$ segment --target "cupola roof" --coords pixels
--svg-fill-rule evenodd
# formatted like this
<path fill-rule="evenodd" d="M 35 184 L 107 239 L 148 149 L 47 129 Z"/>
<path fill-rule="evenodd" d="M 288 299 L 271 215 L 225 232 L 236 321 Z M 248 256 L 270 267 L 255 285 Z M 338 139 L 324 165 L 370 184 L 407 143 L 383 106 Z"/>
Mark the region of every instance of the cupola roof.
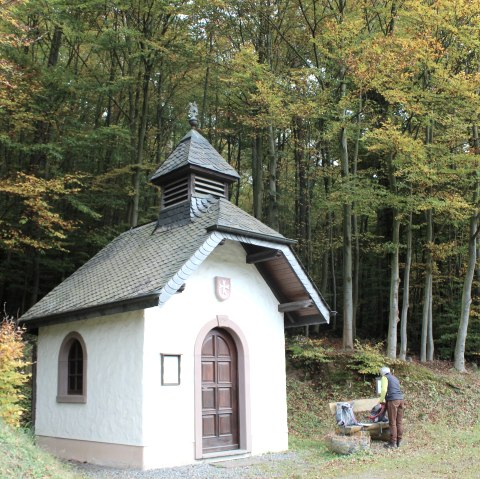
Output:
<path fill-rule="evenodd" d="M 237 172 L 196 129 L 192 128 L 182 139 L 173 151 L 165 161 L 157 170 L 151 178 L 150 181 L 157 185 L 162 186 L 174 177 L 181 176 L 182 172 L 190 170 L 200 170 L 212 176 L 221 178 L 228 183 L 232 183 L 240 177 Z"/>

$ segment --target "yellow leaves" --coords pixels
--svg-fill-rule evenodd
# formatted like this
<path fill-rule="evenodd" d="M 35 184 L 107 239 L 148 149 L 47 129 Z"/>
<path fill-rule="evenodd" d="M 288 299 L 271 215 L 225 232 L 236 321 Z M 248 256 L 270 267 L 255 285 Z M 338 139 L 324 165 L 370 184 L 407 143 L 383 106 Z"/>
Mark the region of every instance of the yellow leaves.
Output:
<path fill-rule="evenodd" d="M 28 26 L 20 22 L 16 16 L 16 9 L 27 2 L 23 0 L 0 0 L 0 99 L 0 114 L 3 108 L 9 111 L 16 112 L 16 106 L 20 105 L 25 95 L 35 89 L 36 78 L 30 78 L 23 68 L 13 61 L 9 60 L 7 55 L 3 52 L 13 49 L 19 50 L 29 44 L 28 34 L 29 30 Z"/>
<path fill-rule="evenodd" d="M 247 44 L 233 57 L 229 65 L 230 75 L 221 79 L 228 86 L 227 96 L 237 99 L 242 108 L 238 109 L 237 118 L 241 123 L 255 129 L 265 128 L 272 124 L 277 128 L 288 128 L 291 124 L 292 118 L 297 117 L 305 119 L 316 117 L 325 111 L 325 102 L 319 101 L 321 94 L 319 82 L 314 70 L 308 67 L 300 68 L 289 68 L 283 72 L 276 72 L 266 63 L 260 63 L 259 54 L 252 45 Z M 319 108 L 319 102 L 322 107 L 323 111 Z"/>
<path fill-rule="evenodd" d="M 65 175 L 64 177 L 47 180 L 19 172 L 15 177 L 3 180 L 0 184 L 0 192 L 8 199 L 14 197 L 20 208 L 10 222 L 3 219 L 0 223 L 0 243 L 6 248 L 12 250 L 22 250 L 25 246 L 39 250 L 57 249 L 64 250 L 60 242 L 66 237 L 66 233 L 75 227 L 75 221 L 64 219 L 58 212 L 54 211 L 54 205 L 64 197 L 78 193 L 82 188 L 81 176 Z"/>
<path fill-rule="evenodd" d="M 378 37 L 373 39 L 368 39 L 364 41 L 358 51 L 351 52 L 347 60 L 347 65 L 352 72 L 359 86 L 364 89 L 377 87 L 380 85 L 391 85 L 399 80 L 395 77 L 401 75 L 406 79 L 407 74 L 411 63 L 411 48 L 403 49 L 405 40 L 394 37 Z"/>
<path fill-rule="evenodd" d="M 401 131 L 400 126 L 395 124 L 392 120 L 386 120 L 382 126 L 366 134 L 365 141 L 369 151 L 384 154 L 384 155 L 391 154 L 395 156 L 396 161 L 400 161 L 404 159 L 408 162 L 414 163 L 418 165 L 425 163 L 426 157 L 425 145 L 421 139 L 415 138 Z"/>
<path fill-rule="evenodd" d="M 19 426 L 21 417 L 24 411 L 22 407 L 19 403 L 23 396 L 19 390 L 29 378 L 30 374 L 25 371 L 31 365 L 24 359 L 25 347 L 23 340 L 23 330 L 16 327 L 12 318 L 5 317 L 0 324 L 0 417 L 7 423 L 14 426 Z"/>

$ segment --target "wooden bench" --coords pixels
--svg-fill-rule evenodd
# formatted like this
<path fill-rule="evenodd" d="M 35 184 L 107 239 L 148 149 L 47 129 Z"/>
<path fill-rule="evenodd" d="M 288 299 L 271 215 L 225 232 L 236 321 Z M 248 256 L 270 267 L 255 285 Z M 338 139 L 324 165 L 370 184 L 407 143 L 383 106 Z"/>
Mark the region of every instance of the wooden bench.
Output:
<path fill-rule="evenodd" d="M 378 404 L 378 398 L 369 398 L 367 399 L 357 399 L 352 401 L 348 401 L 351 405 L 357 421 L 363 424 L 362 425 L 348 426 L 336 426 L 336 433 L 342 435 L 351 435 L 360 434 L 364 431 L 368 431 L 373 439 L 389 440 L 389 426 L 388 422 L 383 422 L 369 423 L 368 417 L 370 412 L 375 405 Z M 329 409 L 335 419 L 337 402 L 329 403 Z"/>

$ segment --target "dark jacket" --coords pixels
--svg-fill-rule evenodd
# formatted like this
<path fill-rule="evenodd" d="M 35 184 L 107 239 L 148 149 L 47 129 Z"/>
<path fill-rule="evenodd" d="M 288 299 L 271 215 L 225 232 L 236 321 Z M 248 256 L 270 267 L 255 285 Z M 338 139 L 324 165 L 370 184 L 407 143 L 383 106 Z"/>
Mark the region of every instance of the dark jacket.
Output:
<path fill-rule="evenodd" d="M 385 397 L 386 401 L 395 400 L 403 400 L 404 396 L 401 390 L 399 380 L 395 376 L 390 373 L 384 375 L 388 378 L 388 383 L 387 392 Z"/>

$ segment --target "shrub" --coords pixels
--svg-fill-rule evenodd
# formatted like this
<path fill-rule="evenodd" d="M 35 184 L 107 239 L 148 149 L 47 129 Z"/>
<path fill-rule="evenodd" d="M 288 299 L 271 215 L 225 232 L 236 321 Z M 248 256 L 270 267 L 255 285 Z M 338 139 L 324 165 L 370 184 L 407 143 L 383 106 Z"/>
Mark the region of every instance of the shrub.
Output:
<path fill-rule="evenodd" d="M 30 375 L 27 371 L 29 364 L 25 359 L 25 344 L 23 341 L 23 330 L 17 327 L 13 319 L 4 314 L 0 327 L 0 417 L 8 424 L 19 427 L 21 418 L 26 409 L 22 402 L 26 398 L 22 392 L 22 388 L 28 380 Z"/>
<path fill-rule="evenodd" d="M 303 366 L 309 366 L 319 364 L 328 363 L 332 361 L 332 350 L 324 346 L 323 340 L 319 339 L 313 339 L 302 336 L 296 336 L 287 340 L 286 350 L 292 360 L 296 361 Z"/>
<path fill-rule="evenodd" d="M 367 343 L 363 344 L 356 340 L 355 343 L 355 349 L 347 365 L 349 369 L 354 370 L 361 374 L 368 375 L 378 375 L 381 367 L 386 365 L 389 362 L 383 353 L 383 343 L 379 343 L 372 345 Z"/>

